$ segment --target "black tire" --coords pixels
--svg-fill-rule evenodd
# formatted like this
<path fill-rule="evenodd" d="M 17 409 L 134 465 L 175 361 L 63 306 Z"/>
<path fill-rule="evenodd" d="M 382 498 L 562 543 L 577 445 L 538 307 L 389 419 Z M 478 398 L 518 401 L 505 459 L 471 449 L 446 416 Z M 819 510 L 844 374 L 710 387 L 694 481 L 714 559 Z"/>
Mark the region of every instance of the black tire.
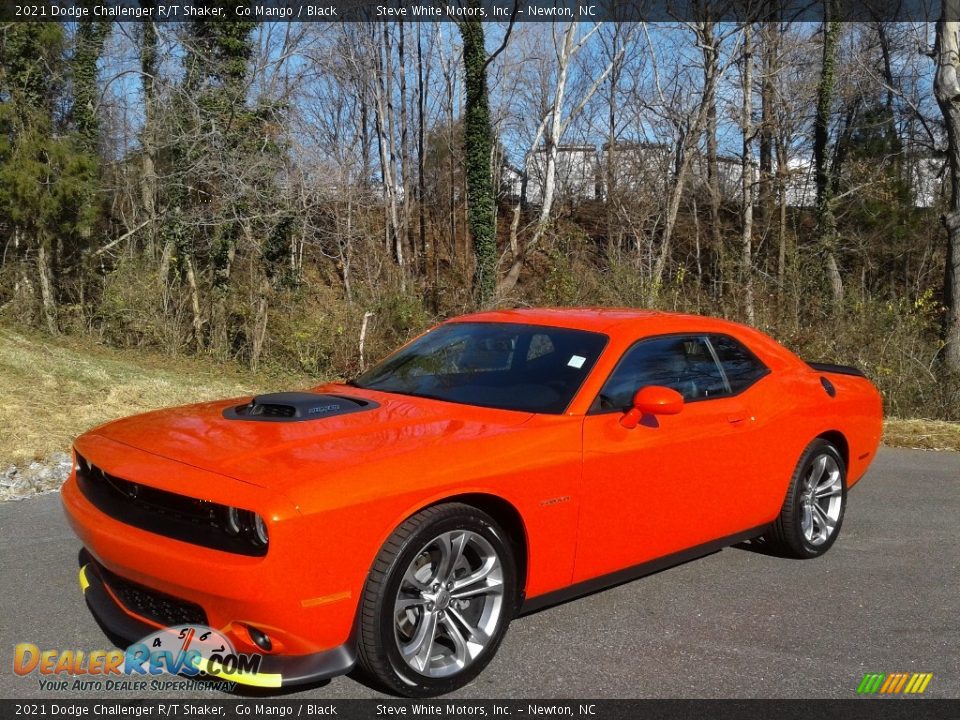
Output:
<path fill-rule="evenodd" d="M 358 633 L 358 662 L 360 670 L 371 681 L 390 692 L 407 697 L 429 697 L 445 694 L 463 686 L 475 678 L 494 656 L 511 620 L 517 601 L 516 563 L 509 539 L 493 518 L 475 507 L 458 503 L 449 503 L 424 509 L 411 517 L 395 530 L 381 550 L 369 574 L 361 600 Z M 502 592 L 498 592 L 500 607 L 494 628 L 488 627 L 482 650 L 459 670 L 443 669 L 450 674 L 438 677 L 416 670 L 401 654 L 402 639 L 397 619 L 407 617 L 403 613 L 397 615 L 396 602 L 403 586 L 406 593 L 410 592 L 408 569 L 423 558 L 432 557 L 428 551 L 443 537 L 474 537 L 470 542 L 494 551 L 502 569 Z M 448 628 L 454 617 L 462 618 L 471 608 L 461 608 L 448 594 L 442 599 L 409 610 L 418 629 L 425 621 L 427 610 L 443 617 L 441 606 L 446 608 L 446 620 L 434 620 L 439 631 L 435 641 L 441 653 L 449 652 L 452 656 L 456 647 Z M 469 545 L 463 550 L 464 564 L 468 564 L 471 551 L 477 559 L 482 557 L 476 547 Z M 432 559 L 422 570 L 425 575 L 439 572 Z M 479 599 L 476 608 L 486 608 L 487 599 Z M 431 656 L 429 648 L 424 655 L 429 664 Z"/>
<path fill-rule="evenodd" d="M 787 557 L 806 559 L 818 557 L 827 552 L 839 536 L 846 507 L 847 491 L 846 467 L 841 455 L 833 444 L 822 438 L 816 438 L 804 451 L 792 476 L 782 509 L 770 532 L 764 535 L 763 540 L 774 551 Z M 805 510 L 805 506 L 810 507 L 810 479 L 816 470 L 815 465 L 823 459 L 827 468 L 835 467 L 838 472 L 839 492 L 827 499 L 828 507 L 832 507 L 832 497 L 838 498 L 839 502 L 833 527 L 825 538 L 821 538 L 814 529 L 812 541 L 805 529 L 804 517 L 807 513 L 816 514 L 815 510 Z M 826 512 L 821 508 L 822 517 L 826 517 Z M 821 528 L 820 533 L 828 524 L 824 523 Z"/>

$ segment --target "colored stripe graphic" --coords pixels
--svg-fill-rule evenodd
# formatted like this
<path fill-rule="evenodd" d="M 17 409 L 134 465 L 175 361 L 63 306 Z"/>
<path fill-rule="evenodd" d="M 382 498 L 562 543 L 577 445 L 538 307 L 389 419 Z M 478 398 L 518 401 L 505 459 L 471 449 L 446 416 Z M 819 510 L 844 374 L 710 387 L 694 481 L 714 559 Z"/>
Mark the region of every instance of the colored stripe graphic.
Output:
<path fill-rule="evenodd" d="M 857 690 L 857 694 L 872 694 L 877 692 L 885 678 L 885 674 L 877 673 L 866 673 Z"/>
<path fill-rule="evenodd" d="M 933 677 L 933 673 L 866 673 L 857 689 L 857 694 L 923 694 Z"/>
<path fill-rule="evenodd" d="M 891 692 L 892 688 L 896 683 L 899 678 L 899 673 L 892 673 L 887 675 L 885 681 L 881 687 L 879 692 L 882 694 L 886 694 Z"/>
<path fill-rule="evenodd" d="M 927 673 L 919 675 L 923 680 L 914 688 L 913 693 L 918 694 L 923 693 L 932 679 L 933 675 L 932 673 Z"/>

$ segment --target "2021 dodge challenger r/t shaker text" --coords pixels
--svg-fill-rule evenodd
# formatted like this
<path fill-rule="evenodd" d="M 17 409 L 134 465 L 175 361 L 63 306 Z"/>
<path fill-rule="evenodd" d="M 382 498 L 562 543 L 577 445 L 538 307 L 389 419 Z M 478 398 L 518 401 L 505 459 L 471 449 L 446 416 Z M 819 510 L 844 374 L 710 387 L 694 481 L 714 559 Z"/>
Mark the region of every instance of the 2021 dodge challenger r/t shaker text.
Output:
<path fill-rule="evenodd" d="M 302 684 L 358 669 L 388 691 L 409 696 L 439 695 L 468 683 L 490 661 L 515 615 L 675 564 L 743 540 L 756 538 L 792 557 L 814 558 L 829 550 L 840 532 L 849 488 L 861 478 L 875 455 L 881 433 L 882 401 L 874 386 L 853 367 L 806 363 L 760 332 L 722 320 L 657 312 L 605 309 L 497 310 L 456 318 L 431 329 L 355 379 L 310 389 L 161 410 L 108 423 L 81 436 L 75 443 L 75 469 L 61 492 L 67 516 L 83 544 L 81 580 L 92 613 L 115 635 L 132 641 L 164 627 L 196 622 L 217 630 L 239 651 L 261 657 L 257 669 L 215 668 L 211 672 L 241 683 L 272 687 Z"/>

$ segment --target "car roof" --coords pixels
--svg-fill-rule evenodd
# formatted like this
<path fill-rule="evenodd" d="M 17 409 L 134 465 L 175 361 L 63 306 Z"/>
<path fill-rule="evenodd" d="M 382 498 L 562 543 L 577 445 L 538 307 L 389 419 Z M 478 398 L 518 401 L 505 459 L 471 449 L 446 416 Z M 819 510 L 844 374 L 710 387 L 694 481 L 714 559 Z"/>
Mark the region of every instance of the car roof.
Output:
<path fill-rule="evenodd" d="M 718 333 L 731 335 L 743 342 L 754 352 L 760 352 L 764 362 L 772 367 L 798 366 L 804 363 L 771 337 L 756 329 L 736 322 L 712 317 L 645 309 L 593 307 L 555 307 L 551 308 L 526 308 L 491 310 L 452 318 L 446 322 L 495 322 L 550 326 L 602 333 L 621 343 L 631 343 L 639 338 L 676 333 Z"/>
<path fill-rule="evenodd" d="M 643 309 L 596 307 L 554 307 L 550 308 L 521 308 L 484 311 L 454 318 L 449 322 L 501 322 L 551 326 L 607 333 L 623 330 L 648 330 L 652 333 L 689 330 L 693 324 L 704 330 L 719 330 L 743 327 L 735 323 L 710 317 Z"/>

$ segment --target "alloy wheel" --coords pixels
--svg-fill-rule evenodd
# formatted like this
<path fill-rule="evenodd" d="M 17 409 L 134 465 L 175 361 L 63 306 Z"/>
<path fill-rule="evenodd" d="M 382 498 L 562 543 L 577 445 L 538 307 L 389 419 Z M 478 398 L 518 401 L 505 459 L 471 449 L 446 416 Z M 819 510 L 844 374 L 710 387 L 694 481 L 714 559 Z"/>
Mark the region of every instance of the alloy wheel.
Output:
<path fill-rule="evenodd" d="M 804 480 L 800 496 L 801 508 L 801 528 L 805 539 L 811 546 L 820 546 L 830 538 L 837 528 L 842 508 L 842 480 L 840 468 L 835 458 L 827 452 L 814 457 Z"/>
<path fill-rule="evenodd" d="M 394 635 L 401 657 L 417 673 L 436 678 L 456 674 L 471 664 L 489 646 L 504 613 L 504 573 L 501 559 L 489 541 L 479 534 L 468 530 L 455 530 L 440 534 L 422 547 L 404 573 L 394 604 Z"/>

